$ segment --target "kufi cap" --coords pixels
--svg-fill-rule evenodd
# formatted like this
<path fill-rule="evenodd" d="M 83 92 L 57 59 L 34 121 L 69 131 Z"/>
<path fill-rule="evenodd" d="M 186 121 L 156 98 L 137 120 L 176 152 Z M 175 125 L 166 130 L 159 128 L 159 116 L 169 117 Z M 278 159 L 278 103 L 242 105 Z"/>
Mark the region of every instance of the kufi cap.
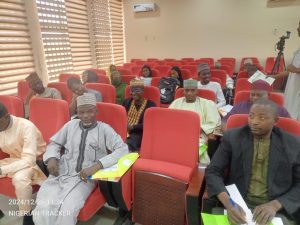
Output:
<path fill-rule="evenodd" d="M 29 76 L 26 77 L 25 80 L 30 83 L 37 80 L 41 80 L 40 79 L 36 72 L 32 72 L 34 73 L 30 73 Z"/>
<path fill-rule="evenodd" d="M 130 86 L 132 87 L 137 86 L 144 87 L 144 81 L 143 80 L 139 78 L 136 78 L 130 81 Z"/>
<path fill-rule="evenodd" d="M 210 68 L 208 64 L 206 63 L 201 63 L 200 65 L 199 63 L 198 69 L 198 73 L 200 73 L 206 70 L 210 70 Z"/>
<path fill-rule="evenodd" d="M 253 64 L 253 62 L 251 58 L 248 58 L 244 60 L 244 65 L 247 64 Z"/>
<path fill-rule="evenodd" d="M 197 88 L 198 86 L 197 81 L 191 78 L 190 79 L 184 80 L 183 84 L 184 88 Z"/>
<path fill-rule="evenodd" d="M 251 90 L 263 90 L 269 92 L 273 91 L 272 90 L 272 89 L 271 85 L 267 82 L 263 80 L 259 79 L 261 80 L 257 80 L 252 83 L 251 84 Z"/>
<path fill-rule="evenodd" d="M 84 105 L 92 105 L 96 106 L 96 98 L 94 94 L 90 93 L 85 93 L 82 95 L 77 97 L 77 107 Z"/>

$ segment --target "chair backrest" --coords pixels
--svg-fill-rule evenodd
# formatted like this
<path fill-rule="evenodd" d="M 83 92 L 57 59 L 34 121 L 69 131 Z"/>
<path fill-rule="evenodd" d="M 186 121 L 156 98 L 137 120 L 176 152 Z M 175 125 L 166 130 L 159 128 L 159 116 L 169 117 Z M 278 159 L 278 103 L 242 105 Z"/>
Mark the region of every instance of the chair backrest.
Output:
<path fill-rule="evenodd" d="M 142 69 L 142 65 L 138 66 L 133 66 L 131 70 L 132 70 L 132 75 L 140 75 Z"/>
<path fill-rule="evenodd" d="M 275 63 L 275 57 L 267 57 L 265 65 L 265 68 L 264 69 L 267 74 L 271 74 L 273 67 Z M 282 57 L 280 60 L 279 68 L 278 72 L 282 72 L 284 68 L 284 62 Z"/>
<path fill-rule="evenodd" d="M 192 78 L 192 74 L 191 74 L 190 70 L 185 69 L 181 69 L 181 72 L 183 80 L 185 80 L 191 78 Z"/>
<path fill-rule="evenodd" d="M 95 90 L 101 93 L 102 95 L 102 101 L 108 103 L 116 103 L 116 91 L 114 86 L 109 84 L 99 83 L 87 83 L 85 84 L 86 88 Z"/>
<path fill-rule="evenodd" d="M 223 70 L 213 70 L 215 69 L 211 70 L 211 77 L 215 77 L 220 79 L 221 81 L 221 86 L 222 88 L 226 88 L 226 81 L 227 77 L 226 76 L 226 72 Z"/>
<path fill-rule="evenodd" d="M 286 131 L 295 135 L 300 136 L 300 123 L 294 119 L 282 117 L 279 117 L 279 119 L 275 125 L 276 126 Z M 248 114 L 234 114 L 229 117 L 227 121 L 226 128 L 228 129 L 240 127 L 248 124 Z"/>
<path fill-rule="evenodd" d="M 160 79 L 162 78 L 160 77 L 153 77 L 151 80 L 151 86 L 158 87 Z"/>
<path fill-rule="evenodd" d="M 154 58 L 147 58 L 147 62 L 154 62 L 159 60 L 160 59 Z"/>
<path fill-rule="evenodd" d="M 121 74 L 122 75 L 131 75 L 132 74 L 131 70 L 124 68 L 119 68 L 118 70 Z"/>
<path fill-rule="evenodd" d="M 102 69 L 94 68 L 90 68 L 92 69 L 88 69 L 94 72 L 98 75 L 106 75 L 106 71 Z"/>
<path fill-rule="evenodd" d="M 165 58 L 164 61 L 168 62 L 172 62 L 177 60 L 173 58 L 172 58 Z"/>
<path fill-rule="evenodd" d="M 101 121 L 108 124 L 120 135 L 124 142 L 125 140 L 126 142 L 127 132 L 127 116 L 126 111 L 124 107 L 120 105 L 109 103 L 97 102 L 96 105 L 98 110 L 97 119 L 99 121 Z"/>
<path fill-rule="evenodd" d="M 136 65 L 133 63 L 124 63 L 123 66 L 125 68 L 131 71 L 132 71 L 132 67 Z"/>
<path fill-rule="evenodd" d="M 24 105 L 22 99 L 16 96 L 4 95 L 0 95 L 0 101 L 7 109 L 9 113 L 17 117 L 24 117 Z"/>
<path fill-rule="evenodd" d="M 214 102 L 215 102 L 216 98 L 216 95 L 214 91 L 206 89 L 198 89 L 198 91 L 197 96 L 205 99 L 210 100 Z M 178 88 L 176 91 L 175 95 L 175 99 L 179 98 L 184 97 L 184 89 L 182 88 Z"/>
<path fill-rule="evenodd" d="M 145 86 L 144 89 L 144 96 L 145 98 L 153 101 L 156 105 L 158 108 L 160 105 L 160 93 L 158 88 L 153 86 Z M 125 99 L 129 98 L 131 97 L 130 90 L 130 86 L 127 86 L 125 90 Z"/>
<path fill-rule="evenodd" d="M 181 61 L 185 61 L 192 62 L 194 61 L 194 58 L 188 57 L 184 57 L 186 58 L 182 58 Z"/>
<path fill-rule="evenodd" d="M 135 64 L 138 66 L 142 66 L 147 65 L 147 61 L 141 60 L 140 61 L 136 61 Z"/>
<path fill-rule="evenodd" d="M 104 84 L 110 84 L 110 80 L 109 80 L 108 76 L 101 74 L 97 74 L 98 78 L 98 82 Z"/>
<path fill-rule="evenodd" d="M 216 82 L 220 84 L 221 87 L 222 83 L 222 82 L 220 78 L 216 77 L 212 77 L 211 76 L 210 81 Z"/>
<path fill-rule="evenodd" d="M 80 79 L 80 75 L 76 74 L 60 74 L 59 77 L 59 82 L 67 82 L 68 79 L 72 77 L 74 77 Z"/>
<path fill-rule="evenodd" d="M 48 143 L 50 138 L 67 122 L 68 122 L 70 118 L 69 109 L 68 103 L 66 101 L 57 99 L 41 98 L 34 98 L 29 102 L 30 113 L 29 118 L 37 127 L 41 132 L 46 143 Z"/>
<path fill-rule="evenodd" d="M 215 66 L 214 65 L 214 59 L 212 58 L 199 58 L 201 59 L 196 59 L 195 62 L 197 62 L 198 64 L 205 63 L 206 63 L 211 67 Z"/>
<path fill-rule="evenodd" d="M 231 65 L 227 64 L 221 64 L 221 65 L 218 69 L 223 70 L 227 73 L 227 76 L 228 74 L 231 78 L 233 75 L 233 71 L 234 69 Z M 213 69 L 217 69 L 217 68 L 213 67 Z"/>
<path fill-rule="evenodd" d="M 72 100 L 73 93 L 72 92 L 68 87 L 66 82 L 51 82 L 50 84 L 49 82 L 47 86 L 52 88 L 56 88 L 61 94 L 63 100 L 65 100 L 70 104 Z"/>
<path fill-rule="evenodd" d="M 122 75 L 121 77 L 122 81 L 126 83 L 128 85 L 130 85 L 130 81 L 134 79 L 136 76 L 132 75 Z"/>
<path fill-rule="evenodd" d="M 159 66 L 155 66 L 154 69 L 158 70 L 160 72 L 160 76 L 167 76 L 169 71 L 171 68 L 170 66 L 166 65 L 157 65 Z"/>
<path fill-rule="evenodd" d="M 236 94 L 240 91 L 250 91 L 251 87 L 251 83 L 248 80 L 248 78 L 240 78 L 238 79 L 237 79 L 235 87 L 235 94 Z"/>
<path fill-rule="evenodd" d="M 141 158 L 163 161 L 184 165 L 194 168 L 197 164 L 198 158 L 199 138 L 200 132 L 200 120 L 199 115 L 191 111 L 161 108 L 149 108 L 145 113 L 143 131 L 143 136 L 140 153 Z"/>
<path fill-rule="evenodd" d="M 25 101 L 27 96 L 28 96 L 30 89 L 28 82 L 26 80 L 22 80 L 18 82 L 17 87 L 17 93 L 18 97 L 20 97 L 24 103 Z"/>
<path fill-rule="evenodd" d="M 237 79 L 243 78 L 247 78 L 248 80 L 249 76 L 247 71 L 239 71 L 237 75 Z"/>
<path fill-rule="evenodd" d="M 250 99 L 250 91 L 240 91 L 236 93 L 234 97 L 234 105 L 242 101 L 246 101 Z M 270 92 L 269 95 L 269 99 L 276 103 L 277 105 L 282 106 L 284 105 L 284 98 L 283 94 L 274 92 Z"/>
<path fill-rule="evenodd" d="M 198 66 L 194 65 L 184 65 L 179 69 L 185 69 L 190 71 L 192 77 L 197 76 L 198 72 Z"/>
<path fill-rule="evenodd" d="M 152 73 L 152 77 L 156 77 L 167 76 L 161 73 L 160 72 L 159 70 L 155 69 L 151 69 Z"/>

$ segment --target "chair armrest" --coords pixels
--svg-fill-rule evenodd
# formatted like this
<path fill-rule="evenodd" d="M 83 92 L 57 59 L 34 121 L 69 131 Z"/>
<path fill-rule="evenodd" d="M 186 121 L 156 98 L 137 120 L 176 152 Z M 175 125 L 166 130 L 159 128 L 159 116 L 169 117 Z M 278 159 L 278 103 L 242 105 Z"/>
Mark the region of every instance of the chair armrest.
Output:
<path fill-rule="evenodd" d="M 0 149 L 0 160 L 6 158 L 10 157 L 9 156 L 9 155 L 5 153 Z"/>
<path fill-rule="evenodd" d="M 205 186 L 204 175 L 205 168 L 198 167 L 193 174 L 191 180 L 190 180 L 188 188 L 186 192 L 186 203 L 187 219 L 188 225 L 200 225 L 201 223 L 200 217 L 201 209 L 201 204 L 202 194 L 204 190 Z"/>

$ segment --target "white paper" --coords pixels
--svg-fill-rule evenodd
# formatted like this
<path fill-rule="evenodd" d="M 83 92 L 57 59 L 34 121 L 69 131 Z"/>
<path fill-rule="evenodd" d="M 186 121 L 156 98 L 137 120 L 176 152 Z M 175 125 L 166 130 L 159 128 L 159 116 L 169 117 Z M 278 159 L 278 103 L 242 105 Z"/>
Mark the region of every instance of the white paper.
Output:
<path fill-rule="evenodd" d="M 228 105 L 223 106 L 219 108 L 218 109 L 221 114 L 223 117 L 227 115 L 227 113 L 229 113 L 233 107 L 233 106 L 228 104 Z"/>
<path fill-rule="evenodd" d="M 251 83 L 253 83 L 255 81 L 259 80 L 263 80 L 270 84 L 271 86 L 275 80 L 275 79 L 271 77 L 267 77 L 265 74 L 258 70 L 247 80 Z"/>
<path fill-rule="evenodd" d="M 247 223 L 246 225 L 255 225 L 255 222 L 252 222 L 253 215 L 251 211 L 246 204 L 240 193 L 235 184 L 230 185 L 226 186 L 226 188 L 229 194 L 231 199 L 241 207 L 245 211 L 246 215 L 246 219 Z M 282 219 L 278 217 L 274 217 L 272 221 L 273 225 L 283 225 Z"/>

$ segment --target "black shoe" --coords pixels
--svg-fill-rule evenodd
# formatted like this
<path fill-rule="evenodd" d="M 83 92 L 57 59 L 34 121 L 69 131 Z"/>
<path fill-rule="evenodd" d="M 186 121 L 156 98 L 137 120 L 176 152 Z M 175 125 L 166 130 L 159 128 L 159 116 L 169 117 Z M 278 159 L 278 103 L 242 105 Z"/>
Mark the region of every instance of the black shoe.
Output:
<path fill-rule="evenodd" d="M 4 217 L 4 213 L 0 210 L 0 219 Z"/>
<path fill-rule="evenodd" d="M 25 214 L 23 218 L 23 225 L 34 225 L 33 218 L 32 220 L 32 215 L 30 214 Z"/>

